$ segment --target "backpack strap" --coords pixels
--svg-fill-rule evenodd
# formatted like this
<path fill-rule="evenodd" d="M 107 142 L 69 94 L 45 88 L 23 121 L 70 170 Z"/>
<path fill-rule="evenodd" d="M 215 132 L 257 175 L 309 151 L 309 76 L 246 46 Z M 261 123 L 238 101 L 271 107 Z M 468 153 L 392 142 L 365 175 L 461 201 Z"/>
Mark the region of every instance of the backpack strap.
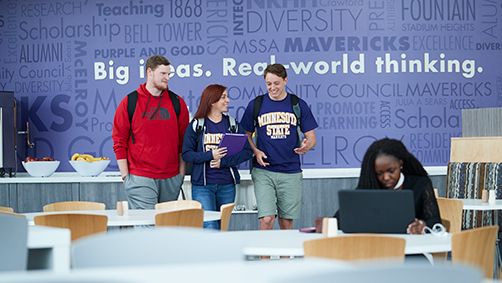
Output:
<path fill-rule="evenodd" d="M 297 125 L 298 143 L 298 147 L 301 147 L 302 140 L 301 137 L 301 110 L 299 104 L 299 97 L 294 94 L 290 94 L 291 98 L 292 108 L 293 106 L 293 111 L 295 115 L 297 121 Z"/>
<path fill-rule="evenodd" d="M 128 94 L 128 106 L 127 108 L 130 125 L 130 134 L 132 141 L 133 145 L 135 142 L 135 140 L 132 131 L 132 121 L 135 110 L 136 107 L 138 94 L 137 91 L 134 91 Z"/>
<path fill-rule="evenodd" d="M 193 130 L 195 131 L 197 135 L 196 146 L 195 151 L 199 150 L 198 149 L 198 146 L 201 134 L 203 132 L 205 125 L 205 119 L 203 118 L 199 118 L 191 125 L 193 126 Z"/>
<path fill-rule="evenodd" d="M 172 102 L 173 107 L 177 116 L 177 120 L 179 120 L 179 116 L 181 111 L 181 105 L 179 100 L 179 96 L 173 92 L 169 90 L 168 92 Z"/>
<path fill-rule="evenodd" d="M 258 140 L 257 136 L 258 132 L 258 121 L 257 121 L 264 97 L 264 95 L 260 95 L 255 98 L 253 106 L 253 116 L 254 130 L 254 134 L 255 144 L 258 148 L 258 143 L 257 145 Z"/>
<path fill-rule="evenodd" d="M 231 133 L 237 133 L 238 129 L 237 122 L 235 118 L 229 115 L 225 114 L 222 115 L 227 119 L 229 126 L 229 128 L 228 128 Z"/>

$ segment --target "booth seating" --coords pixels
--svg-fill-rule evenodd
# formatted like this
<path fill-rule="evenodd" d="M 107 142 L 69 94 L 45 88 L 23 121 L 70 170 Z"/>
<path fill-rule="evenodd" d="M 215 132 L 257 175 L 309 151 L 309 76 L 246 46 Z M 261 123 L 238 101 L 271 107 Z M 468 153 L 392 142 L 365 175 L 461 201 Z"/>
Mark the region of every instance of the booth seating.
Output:
<path fill-rule="evenodd" d="M 497 199 L 501 199 L 502 193 L 502 137 L 460 137 L 458 138 L 451 138 L 451 149 L 450 162 L 447 167 L 446 194 L 446 198 L 475 199 L 481 199 L 482 190 L 495 190 Z M 492 225 L 493 221 L 494 212 L 490 211 L 476 211 L 464 210 L 462 220 L 462 230 Z M 501 211 L 499 211 L 498 219 L 502 216 Z"/>
<path fill-rule="evenodd" d="M 496 190 L 497 199 L 500 199 L 502 195 L 502 163 L 496 162 L 449 162 L 447 172 L 447 179 L 446 198 L 473 199 L 481 199 L 482 190 Z M 493 211 L 476 211 L 464 210 L 462 220 L 462 230 L 492 225 L 493 221 Z M 499 211 L 498 219 L 502 219 L 502 211 Z M 499 225 L 501 224 L 499 220 Z"/>

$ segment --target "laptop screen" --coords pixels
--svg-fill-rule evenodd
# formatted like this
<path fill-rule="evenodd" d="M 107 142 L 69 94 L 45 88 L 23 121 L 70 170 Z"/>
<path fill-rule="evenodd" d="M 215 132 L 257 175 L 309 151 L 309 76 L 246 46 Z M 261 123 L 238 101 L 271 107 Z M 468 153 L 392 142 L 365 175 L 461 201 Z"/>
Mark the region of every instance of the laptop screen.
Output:
<path fill-rule="evenodd" d="M 338 219 L 340 228 L 344 233 L 405 233 L 408 226 L 415 218 L 415 214 L 413 192 L 409 190 L 402 190 L 398 191 L 390 190 L 343 190 L 339 192 L 339 211 L 340 219 Z"/>

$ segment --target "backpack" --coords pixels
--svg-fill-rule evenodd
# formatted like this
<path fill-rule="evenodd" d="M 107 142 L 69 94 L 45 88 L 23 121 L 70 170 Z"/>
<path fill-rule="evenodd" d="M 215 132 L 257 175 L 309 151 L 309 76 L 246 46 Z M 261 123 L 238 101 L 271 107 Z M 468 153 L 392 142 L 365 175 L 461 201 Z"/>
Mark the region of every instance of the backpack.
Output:
<path fill-rule="evenodd" d="M 301 147 L 302 140 L 301 137 L 301 110 L 299 104 L 299 97 L 294 94 L 290 94 L 293 111 L 297 121 L 298 146 L 299 147 Z M 261 107 L 263 101 L 264 95 L 260 95 L 255 98 L 253 108 L 253 120 L 255 129 L 254 133 L 255 137 L 255 145 L 258 146 L 257 143 L 257 128 L 258 124 L 257 119 L 258 118 Z"/>
<path fill-rule="evenodd" d="M 132 121 L 133 117 L 136 107 L 138 94 L 137 91 L 132 91 L 134 92 L 129 93 L 127 97 L 128 97 L 128 113 L 130 125 L 130 133 L 133 145 L 135 141 L 132 131 Z M 178 120 L 179 120 L 179 116 L 181 111 L 181 107 L 178 95 L 173 92 L 169 90 L 168 92 L 171 99 L 172 103 L 174 109 Z"/>
<path fill-rule="evenodd" d="M 196 123 L 193 123 L 193 129 L 197 134 L 197 147 L 200 137 L 200 136 L 205 126 L 205 119 L 203 118 L 199 118 Z M 223 118 L 224 117 L 228 120 L 229 124 L 229 129 L 231 133 L 237 133 L 237 123 L 235 118 L 228 115 L 223 114 Z"/>

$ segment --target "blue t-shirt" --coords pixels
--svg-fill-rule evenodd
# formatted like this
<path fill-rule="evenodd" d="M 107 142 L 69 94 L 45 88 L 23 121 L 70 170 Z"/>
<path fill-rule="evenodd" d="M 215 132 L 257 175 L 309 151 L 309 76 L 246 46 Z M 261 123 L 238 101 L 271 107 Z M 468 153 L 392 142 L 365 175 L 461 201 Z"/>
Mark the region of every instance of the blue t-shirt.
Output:
<path fill-rule="evenodd" d="M 221 121 L 217 123 L 212 122 L 210 119 L 205 118 L 206 133 L 205 131 L 203 145 L 206 152 L 217 148 L 221 140 L 223 133 L 228 132 L 228 128 L 224 116 Z M 206 184 L 225 184 L 234 183 L 229 167 L 223 168 L 210 168 L 210 162 L 206 162 Z"/>
<path fill-rule="evenodd" d="M 258 164 L 255 158 L 253 162 L 253 166 L 275 172 L 290 173 L 296 173 L 301 172 L 300 160 L 299 155 L 294 152 L 294 149 L 298 147 L 297 121 L 293 111 L 290 94 L 284 99 L 280 101 L 271 100 L 268 94 L 265 94 L 258 117 L 257 133 L 258 139 L 256 146 L 267 155 L 266 161 L 271 164 L 265 167 Z M 310 109 L 304 100 L 299 99 L 301 114 L 301 128 L 302 132 L 307 132 L 319 127 Z M 254 102 L 254 98 L 248 105 L 242 119 L 241 124 L 244 129 L 249 132 L 254 132 L 253 112 Z"/>

